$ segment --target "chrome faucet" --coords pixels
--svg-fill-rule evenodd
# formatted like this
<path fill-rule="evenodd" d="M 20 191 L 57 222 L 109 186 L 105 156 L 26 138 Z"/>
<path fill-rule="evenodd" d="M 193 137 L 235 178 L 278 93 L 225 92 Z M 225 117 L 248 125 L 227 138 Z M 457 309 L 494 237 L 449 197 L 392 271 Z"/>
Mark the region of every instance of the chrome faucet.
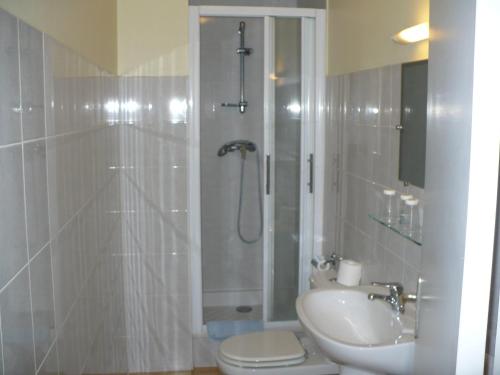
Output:
<path fill-rule="evenodd" d="M 334 252 L 332 252 L 330 256 L 327 258 L 326 259 L 325 263 L 330 264 L 331 264 L 332 268 L 334 269 L 338 268 L 339 263 L 343 260 L 343 257 L 342 257 L 338 255 Z"/>
<path fill-rule="evenodd" d="M 316 268 L 318 268 L 320 264 L 330 264 L 332 268 L 332 269 L 336 270 L 338 268 L 339 264 L 343 259 L 342 257 L 338 255 L 334 252 L 331 253 L 331 254 L 322 261 L 318 258 L 315 258 L 311 259 L 311 265 Z"/>
<path fill-rule="evenodd" d="M 416 296 L 412 294 L 403 294 L 403 287 L 401 283 L 395 282 L 388 282 L 384 283 L 378 282 L 372 282 L 371 285 L 376 286 L 380 286 L 385 287 L 389 289 L 389 295 L 384 295 L 373 293 L 368 294 L 368 299 L 371 300 L 380 299 L 390 304 L 393 310 L 399 313 L 405 313 L 405 306 L 406 302 L 416 302 Z"/>

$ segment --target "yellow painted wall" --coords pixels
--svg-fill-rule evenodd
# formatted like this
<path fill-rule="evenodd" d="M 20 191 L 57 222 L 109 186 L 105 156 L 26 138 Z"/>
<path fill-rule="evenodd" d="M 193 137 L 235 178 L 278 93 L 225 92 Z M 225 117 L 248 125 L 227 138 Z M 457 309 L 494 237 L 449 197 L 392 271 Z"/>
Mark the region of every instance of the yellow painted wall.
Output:
<path fill-rule="evenodd" d="M 38 29 L 43 31 L 110 72 L 122 75 L 160 75 L 171 76 L 188 74 L 188 0 L 0 0 L 0 6 Z M 395 43 L 389 38 L 403 28 L 428 20 L 429 0 L 328 0 L 328 74 L 339 74 L 391 64 L 423 59 L 427 58 L 428 42 L 404 46 Z"/>
<path fill-rule="evenodd" d="M 328 74 L 333 75 L 340 74 L 392 64 L 424 59 L 428 58 L 428 42 L 422 42 L 411 45 L 401 45 L 393 42 L 390 37 L 405 28 L 429 20 L 429 0 L 328 0 Z"/>
<path fill-rule="evenodd" d="M 116 0 L 0 0 L 0 7 L 4 9 L 36 28 L 46 33 L 77 52 L 102 68 L 112 73 L 116 73 L 117 51 L 117 35 Z"/>
<path fill-rule="evenodd" d="M 165 76 L 188 75 L 188 0 L 118 0 L 118 74 L 123 75 L 160 75 Z"/>

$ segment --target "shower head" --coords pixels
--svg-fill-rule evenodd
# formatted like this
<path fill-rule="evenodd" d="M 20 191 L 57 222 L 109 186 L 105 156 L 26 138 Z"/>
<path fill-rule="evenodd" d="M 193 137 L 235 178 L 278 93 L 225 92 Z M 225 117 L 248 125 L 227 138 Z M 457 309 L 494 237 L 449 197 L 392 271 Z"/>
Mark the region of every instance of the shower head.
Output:
<path fill-rule="evenodd" d="M 247 151 L 252 152 L 256 151 L 257 147 L 253 142 L 246 140 L 236 140 L 234 141 L 228 142 L 221 146 L 217 154 L 220 158 L 221 157 L 225 155 L 229 152 L 240 151 Z"/>

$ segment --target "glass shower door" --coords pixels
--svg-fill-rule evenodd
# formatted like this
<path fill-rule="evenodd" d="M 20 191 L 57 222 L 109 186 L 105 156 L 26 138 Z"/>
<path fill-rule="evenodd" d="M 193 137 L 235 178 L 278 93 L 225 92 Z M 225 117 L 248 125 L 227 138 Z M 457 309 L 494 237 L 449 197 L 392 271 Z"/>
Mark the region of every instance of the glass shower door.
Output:
<path fill-rule="evenodd" d="M 307 234 L 307 222 L 311 222 L 309 215 L 308 203 L 312 196 L 312 184 L 309 180 L 312 176 L 312 154 L 308 143 L 311 137 L 311 128 L 308 123 L 309 84 L 305 82 L 309 76 L 307 71 L 309 64 L 303 54 L 308 50 L 303 48 L 305 22 L 300 18 L 288 18 L 275 17 L 267 19 L 267 25 L 271 36 L 268 48 L 270 72 L 269 77 L 269 86 L 270 108 L 267 114 L 267 133 L 269 157 L 269 170 L 271 182 L 268 196 L 267 215 L 269 232 L 266 243 L 268 247 L 268 260 L 272 265 L 268 274 L 268 300 L 267 317 L 269 321 L 285 321 L 296 320 L 295 301 L 301 290 L 301 256 L 311 244 L 309 240 L 311 236 Z"/>

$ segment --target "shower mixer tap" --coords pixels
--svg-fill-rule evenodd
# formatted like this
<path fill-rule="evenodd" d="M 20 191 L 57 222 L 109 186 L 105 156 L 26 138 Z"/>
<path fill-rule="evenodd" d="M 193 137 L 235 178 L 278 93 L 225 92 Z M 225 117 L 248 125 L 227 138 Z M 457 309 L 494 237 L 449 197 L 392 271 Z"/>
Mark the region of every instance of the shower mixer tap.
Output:
<path fill-rule="evenodd" d="M 234 141 L 228 142 L 221 146 L 217 153 L 219 157 L 225 156 L 229 152 L 240 151 L 243 160 L 246 156 L 247 151 L 251 152 L 255 152 L 257 147 L 253 142 L 246 140 L 238 140 Z"/>

